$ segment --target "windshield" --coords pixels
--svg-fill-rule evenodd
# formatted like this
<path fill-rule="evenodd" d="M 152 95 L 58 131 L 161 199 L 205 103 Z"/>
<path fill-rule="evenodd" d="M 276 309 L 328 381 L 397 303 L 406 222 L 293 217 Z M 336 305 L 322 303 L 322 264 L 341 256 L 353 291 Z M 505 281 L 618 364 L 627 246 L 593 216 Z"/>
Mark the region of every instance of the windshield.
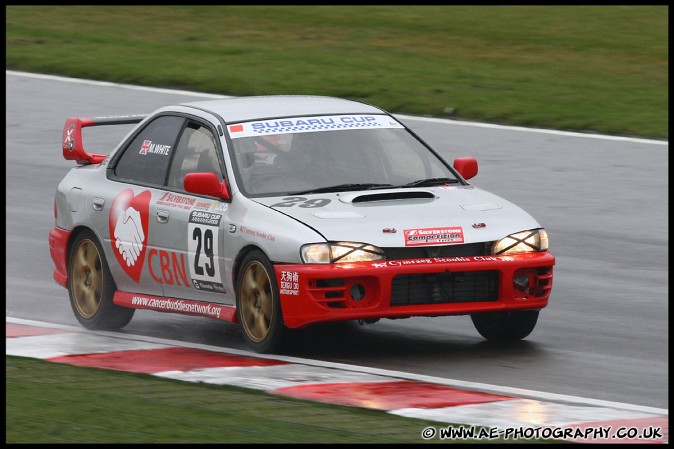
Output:
<path fill-rule="evenodd" d="M 227 127 L 232 141 L 233 163 L 239 186 L 245 195 L 255 197 L 321 192 L 441 185 L 459 182 L 448 166 L 397 122 L 387 115 L 336 115 L 317 117 L 298 117 L 232 124 Z"/>

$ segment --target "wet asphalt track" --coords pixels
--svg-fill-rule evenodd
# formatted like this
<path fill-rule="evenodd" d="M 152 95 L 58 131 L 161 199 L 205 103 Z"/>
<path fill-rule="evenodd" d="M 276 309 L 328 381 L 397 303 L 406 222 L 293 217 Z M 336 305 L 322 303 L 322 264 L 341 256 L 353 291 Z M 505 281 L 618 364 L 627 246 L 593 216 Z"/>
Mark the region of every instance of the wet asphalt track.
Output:
<path fill-rule="evenodd" d="M 621 140 L 467 125 L 402 117 L 406 123 L 450 160 L 462 156 L 476 156 L 481 170 L 472 183 L 516 203 L 532 214 L 549 232 L 552 252 L 557 259 L 551 305 L 542 312 L 537 329 L 524 341 L 503 346 L 485 342 L 474 329 L 468 317 L 421 318 L 386 320 L 363 328 L 351 322 L 318 326 L 298 332 L 287 355 L 477 382 L 668 409 L 668 145 L 642 140 Z M 64 122 L 69 115 L 90 116 L 147 113 L 162 105 L 202 98 L 194 95 L 31 77 L 6 72 L 6 316 L 76 326 L 65 290 L 53 281 L 47 236 L 53 225 L 53 195 L 58 182 L 73 163 L 62 158 L 59 143 Z M 123 332 L 245 349 L 236 325 L 203 318 L 139 311 Z M 130 127 L 102 127 L 85 134 L 88 150 L 106 152 Z"/>

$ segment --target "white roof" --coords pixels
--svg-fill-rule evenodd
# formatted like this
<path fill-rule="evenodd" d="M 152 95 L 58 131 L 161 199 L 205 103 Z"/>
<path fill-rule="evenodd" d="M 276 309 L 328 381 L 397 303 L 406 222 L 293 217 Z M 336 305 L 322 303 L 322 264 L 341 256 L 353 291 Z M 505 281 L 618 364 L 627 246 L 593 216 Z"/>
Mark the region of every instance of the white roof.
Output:
<path fill-rule="evenodd" d="M 332 97 L 300 95 L 270 95 L 268 96 L 259 96 L 239 97 L 183 103 L 182 106 L 198 108 L 219 115 L 226 123 L 283 117 L 319 115 L 338 114 L 369 114 L 386 112 L 378 108 L 361 102 Z"/>

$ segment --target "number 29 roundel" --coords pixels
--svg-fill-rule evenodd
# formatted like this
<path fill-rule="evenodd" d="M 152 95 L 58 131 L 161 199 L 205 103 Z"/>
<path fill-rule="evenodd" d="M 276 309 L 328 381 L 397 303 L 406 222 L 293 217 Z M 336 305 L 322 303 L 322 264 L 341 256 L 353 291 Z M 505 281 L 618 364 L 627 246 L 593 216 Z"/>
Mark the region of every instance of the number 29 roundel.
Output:
<path fill-rule="evenodd" d="M 218 292 L 224 292 L 220 276 L 218 249 L 220 223 L 222 215 L 204 211 L 191 211 L 188 226 L 188 250 L 189 264 L 193 286 L 197 289 Z"/>

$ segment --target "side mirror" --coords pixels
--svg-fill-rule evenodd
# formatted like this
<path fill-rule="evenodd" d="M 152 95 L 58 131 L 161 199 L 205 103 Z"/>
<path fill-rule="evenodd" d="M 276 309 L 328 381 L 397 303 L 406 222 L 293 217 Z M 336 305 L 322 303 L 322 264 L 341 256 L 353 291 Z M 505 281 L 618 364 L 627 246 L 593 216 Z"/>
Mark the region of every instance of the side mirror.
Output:
<path fill-rule="evenodd" d="M 453 166 L 465 180 L 471 179 L 477 175 L 478 171 L 478 164 L 476 159 L 472 157 L 465 157 L 463 158 L 458 158 L 453 161 Z"/>
<path fill-rule="evenodd" d="M 195 173 L 188 173 L 184 179 L 184 189 L 188 192 L 197 194 L 217 197 L 226 200 L 230 200 L 231 197 L 225 181 L 219 182 L 215 173 L 209 172 L 199 172 Z"/>

